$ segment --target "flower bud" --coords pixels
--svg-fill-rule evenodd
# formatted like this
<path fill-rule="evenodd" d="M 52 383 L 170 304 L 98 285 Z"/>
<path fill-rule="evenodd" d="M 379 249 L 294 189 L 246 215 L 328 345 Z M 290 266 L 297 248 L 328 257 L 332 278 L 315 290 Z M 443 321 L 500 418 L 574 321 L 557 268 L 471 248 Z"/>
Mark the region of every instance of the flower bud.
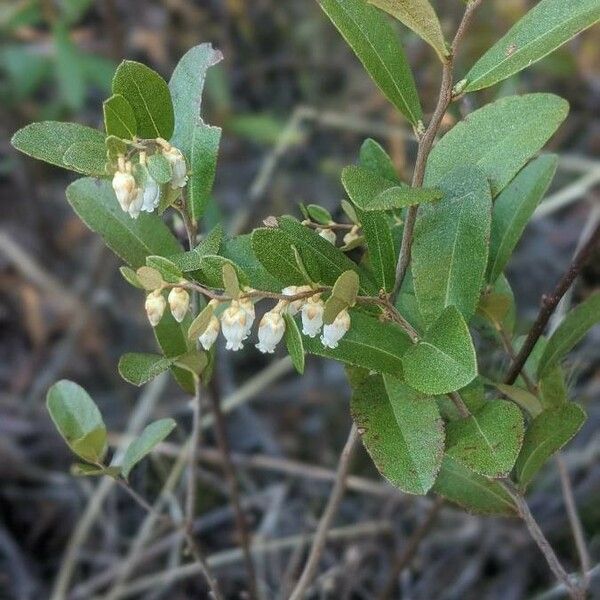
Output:
<path fill-rule="evenodd" d="M 358 239 L 359 239 L 360 236 L 358 232 L 358 227 L 354 226 L 353 226 L 348 233 L 344 234 L 343 241 L 345 245 L 349 245 Z"/>
<path fill-rule="evenodd" d="M 187 172 L 187 164 L 185 158 L 179 149 L 172 146 L 168 150 L 163 148 L 163 154 L 170 164 L 172 169 L 171 186 L 174 189 L 185 187 L 188 179 Z"/>
<path fill-rule="evenodd" d="M 239 307 L 239 301 L 233 300 L 228 308 L 222 313 L 221 324 L 222 330 L 227 342 L 226 349 L 236 351 L 240 350 L 243 346 L 242 341 L 245 339 L 247 326 L 248 316 L 245 310 Z"/>
<path fill-rule="evenodd" d="M 316 230 L 318 232 L 319 236 L 323 238 L 335 246 L 337 238 L 335 232 L 331 229 L 320 229 L 320 228 Z"/>
<path fill-rule="evenodd" d="M 210 320 L 208 325 L 205 331 L 199 337 L 199 341 L 202 346 L 208 352 L 215 342 L 218 336 L 220 325 L 218 318 L 214 314 Z"/>
<path fill-rule="evenodd" d="M 239 305 L 242 310 L 245 311 L 247 318 L 246 327 L 244 333 L 244 340 L 249 336 L 256 316 L 254 304 L 250 298 L 243 298 L 239 300 Z"/>
<path fill-rule="evenodd" d="M 128 212 L 130 206 L 137 196 L 139 191 L 135 179 L 132 174 L 124 171 L 119 170 L 115 172 L 112 181 L 112 186 L 121 207 L 123 211 Z"/>
<path fill-rule="evenodd" d="M 182 322 L 186 315 L 189 307 L 190 298 L 188 292 L 184 289 L 180 287 L 173 287 L 169 293 L 168 297 L 168 301 L 171 312 L 176 321 L 180 323 Z"/>
<path fill-rule="evenodd" d="M 329 348 L 333 349 L 337 348 L 338 343 L 350 328 L 351 321 L 350 316 L 347 310 L 342 310 L 337 316 L 333 323 L 324 326 L 322 335 L 320 339 L 323 345 Z"/>
<path fill-rule="evenodd" d="M 147 295 L 145 303 L 145 308 L 149 321 L 154 328 L 160 321 L 166 307 L 166 302 L 160 290 L 155 290 Z"/>
<path fill-rule="evenodd" d="M 316 336 L 319 332 L 323 324 L 324 303 L 320 298 L 320 294 L 317 294 L 308 299 L 302 308 L 302 317 L 303 333 L 311 338 Z"/>
<path fill-rule="evenodd" d="M 286 296 L 294 296 L 302 293 L 311 291 L 311 287 L 307 285 L 302 286 L 289 286 L 283 289 L 282 294 Z M 296 315 L 300 310 L 306 301 L 306 297 L 289 302 L 287 309 L 288 314 L 292 316 Z"/>
<path fill-rule="evenodd" d="M 258 329 L 258 343 L 255 347 L 263 353 L 273 353 L 276 346 L 281 340 L 285 331 L 285 322 L 279 310 L 273 310 L 266 313 L 261 320 Z"/>

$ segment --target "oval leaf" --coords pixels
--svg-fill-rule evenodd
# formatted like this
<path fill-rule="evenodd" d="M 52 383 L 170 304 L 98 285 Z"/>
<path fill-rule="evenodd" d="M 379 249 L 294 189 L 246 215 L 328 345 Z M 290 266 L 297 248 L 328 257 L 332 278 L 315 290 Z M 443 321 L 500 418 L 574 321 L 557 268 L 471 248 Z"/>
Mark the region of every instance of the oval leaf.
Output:
<path fill-rule="evenodd" d="M 426 494 L 433 484 L 440 468 L 444 449 L 444 428 L 435 399 L 422 396 L 395 378 L 388 376 L 372 376 L 352 390 L 351 413 L 366 449 L 380 472 L 388 481 L 404 492 L 421 495 Z"/>
<path fill-rule="evenodd" d="M 142 138 L 152 139 L 161 137 L 167 140 L 172 136 L 174 125 L 174 117 L 172 100 L 167 84 L 160 75 L 142 63 L 126 60 L 119 65 L 113 77 L 112 86 L 113 93 L 123 96 L 133 109 L 137 124 L 137 135 Z"/>
<path fill-rule="evenodd" d="M 285 335 L 285 343 L 293 365 L 297 372 L 301 374 L 304 372 L 305 362 L 304 348 L 301 333 L 295 320 L 291 315 L 284 313 L 284 319 L 286 324 Z"/>
<path fill-rule="evenodd" d="M 425 186 L 437 186 L 446 175 L 459 166 L 469 164 L 477 165 L 490 181 L 493 197 L 500 193 L 532 156 L 547 142 L 567 116 L 569 107 L 567 102 L 556 95 L 537 93 L 503 98 L 475 111 L 449 131 L 434 147 L 428 160 L 425 179 Z"/>
<path fill-rule="evenodd" d="M 106 429 L 101 414 L 96 405 L 89 395 L 82 387 L 71 381 L 62 380 L 52 385 L 47 394 L 46 404 L 50 415 L 57 429 L 72 451 L 83 459 L 92 462 L 100 462 L 104 455 L 106 447 Z"/>
<path fill-rule="evenodd" d="M 119 372 L 123 379 L 137 386 L 139 386 L 149 381 L 168 369 L 169 369 L 175 360 L 166 358 L 160 355 L 141 353 L 127 353 L 120 358 L 118 366 Z"/>
<path fill-rule="evenodd" d="M 567 314 L 559 326 L 549 339 L 540 358 L 537 371 L 539 377 L 543 377 L 583 338 L 590 328 L 600 322 L 600 292 L 596 292 Z"/>
<path fill-rule="evenodd" d="M 520 486 L 526 488 L 543 465 L 553 454 L 559 450 L 579 431 L 586 419 L 586 414 L 577 404 L 569 403 L 558 407 L 545 410 L 533 420 L 526 433 L 521 451 L 516 462 L 515 469 L 516 478 Z"/>
<path fill-rule="evenodd" d="M 107 177 L 106 164 L 106 147 L 103 140 L 98 139 L 94 141 L 76 142 L 68 148 L 63 157 L 63 162 L 66 168 L 86 176 L 103 177 Z"/>
<path fill-rule="evenodd" d="M 321 7 L 355 53 L 371 77 L 392 104 L 415 126 L 421 118 L 422 113 L 412 73 L 403 49 L 391 26 L 379 12 L 362 0 L 319 0 Z"/>
<path fill-rule="evenodd" d="M 477 376 L 476 355 L 468 328 L 462 316 L 456 307 L 450 305 L 426 333 L 422 340 L 408 349 L 402 358 L 405 379 L 409 385 L 426 394 L 442 394 L 458 390 L 467 385 Z"/>
<path fill-rule="evenodd" d="M 521 411 L 513 403 L 503 400 L 491 401 L 469 417 L 449 423 L 447 427 L 447 455 L 460 462 L 473 471 L 481 475 L 492 478 L 500 478 L 508 475 L 515 463 L 523 441 L 524 431 L 524 423 Z"/>
<path fill-rule="evenodd" d="M 148 454 L 173 431 L 176 425 L 175 421 L 170 418 L 166 418 L 154 422 L 148 425 L 142 432 L 140 436 L 129 445 L 123 457 L 121 465 L 121 472 L 123 477 L 127 479 L 133 467 Z"/>
<path fill-rule="evenodd" d="M 104 120 L 106 133 L 121 139 L 133 140 L 137 133 L 137 123 L 133 109 L 125 97 L 119 94 L 115 94 L 103 102 Z"/>
<path fill-rule="evenodd" d="M 505 36 L 501 39 L 480 58 L 467 74 L 465 91 L 469 92 L 485 88 L 505 79 L 543 58 L 583 30 L 592 25 L 600 19 L 600 5 L 597 0 L 580 0 L 573 2 L 565 2 L 565 0 L 541 0 L 521 19 L 513 26 Z"/>
<path fill-rule="evenodd" d="M 483 285 L 488 257 L 488 247 L 491 223 L 492 199 L 486 177 L 480 170 L 472 167 L 463 167 L 452 172 L 441 184 L 444 195 L 443 200 L 434 206 L 424 206 L 419 213 L 415 228 L 412 252 L 413 262 L 412 267 L 414 287 L 421 314 L 426 324 L 433 323 L 447 306 L 455 305 L 468 323 L 475 313 Z"/>

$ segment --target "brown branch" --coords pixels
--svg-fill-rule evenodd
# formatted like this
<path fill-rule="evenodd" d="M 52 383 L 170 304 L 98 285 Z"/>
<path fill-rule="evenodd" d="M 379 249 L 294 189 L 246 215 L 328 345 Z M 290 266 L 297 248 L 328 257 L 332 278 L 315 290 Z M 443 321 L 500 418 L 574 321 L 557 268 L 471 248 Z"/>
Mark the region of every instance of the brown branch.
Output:
<path fill-rule="evenodd" d="M 475 11 L 483 0 L 471 0 L 468 5 L 452 42 L 449 55 L 443 65 L 442 76 L 438 100 L 429 124 L 425 132 L 419 140 L 417 156 L 411 186 L 416 187 L 421 187 L 424 179 L 426 164 L 441 123 L 452 98 L 453 76 L 454 61 L 459 47 L 472 21 Z M 396 278 L 391 297 L 395 299 L 400 289 L 410 262 L 414 230 L 418 209 L 418 205 L 408 208 L 403 234 L 399 258 L 396 270 Z"/>
<path fill-rule="evenodd" d="M 549 320 L 560 301 L 571 286 L 583 267 L 590 258 L 600 239 L 600 225 L 598 225 L 589 239 L 576 254 L 569 267 L 551 294 L 542 297 L 541 306 L 539 313 L 521 349 L 509 369 L 505 379 L 506 384 L 512 385 L 519 375 L 540 337 L 543 333 Z"/>
<path fill-rule="evenodd" d="M 310 551 L 301 576 L 288 600 L 302 600 L 318 566 L 327 539 L 327 535 L 340 504 L 344 494 L 352 457 L 359 438 L 358 429 L 353 424 L 339 459 L 335 482 L 326 507 L 320 519 Z"/>
<path fill-rule="evenodd" d="M 227 436 L 225 420 L 220 404 L 220 393 L 214 376 L 211 382 L 211 388 L 210 401 L 214 419 L 215 433 L 219 449 L 222 456 L 222 468 L 228 484 L 237 529 L 243 554 L 248 580 L 249 596 L 255 600 L 259 598 L 255 570 L 250 548 L 250 537 L 246 518 L 244 514 L 240 497 L 240 491 L 235 470 L 231 458 L 229 443 Z"/>

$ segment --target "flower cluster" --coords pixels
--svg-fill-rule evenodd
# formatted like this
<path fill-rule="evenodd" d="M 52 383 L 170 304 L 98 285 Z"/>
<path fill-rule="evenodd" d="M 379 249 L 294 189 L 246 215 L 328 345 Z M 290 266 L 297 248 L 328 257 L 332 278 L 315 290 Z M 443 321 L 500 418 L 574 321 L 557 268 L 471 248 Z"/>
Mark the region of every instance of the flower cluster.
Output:
<path fill-rule="evenodd" d="M 152 212 L 158 207 L 161 191 L 160 186 L 150 173 L 147 166 L 147 155 L 145 150 L 139 152 L 139 161 L 135 164 L 121 155 L 118 160 L 118 166 L 112 180 L 112 185 L 122 210 L 136 220 L 141 212 Z M 159 137 L 154 141 L 170 167 L 171 173 L 170 185 L 172 189 L 184 188 L 187 183 L 187 164 L 181 151 Z"/>
<path fill-rule="evenodd" d="M 320 340 L 324 346 L 334 349 L 350 327 L 350 316 L 347 310 L 340 311 L 334 322 L 328 325 L 323 324 L 324 303 L 319 292 L 310 296 L 311 286 L 291 286 L 282 289 L 282 296 L 294 298 L 290 300 L 280 299 L 276 306 L 264 314 L 258 325 L 256 348 L 263 353 L 272 353 L 285 334 L 286 326 L 284 314 L 293 316 L 301 312 L 303 334 L 314 338 L 321 333 Z M 242 350 L 244 341 L 250 336 L 256 316 L 253 300 L 247 296 L 236 300 L 229 301 L 227 306 L 218 316 L 213 312 L 207 326 L 197 340 L 206 351 L 211 349 L 221 330 L 226 340 L 226 349 L 234 351 Z M 145 307 L 149 322 L 155 327 L 160 321 L 168 304 L 174 318 L 181 323 L 189 308 L 189 293 L 181 287 L 172 287 L 166 301 L 161 290 L 156 290 L 147 295 Z M 224 302 L 213 298 L 208 304 L 214 311 Z"/>

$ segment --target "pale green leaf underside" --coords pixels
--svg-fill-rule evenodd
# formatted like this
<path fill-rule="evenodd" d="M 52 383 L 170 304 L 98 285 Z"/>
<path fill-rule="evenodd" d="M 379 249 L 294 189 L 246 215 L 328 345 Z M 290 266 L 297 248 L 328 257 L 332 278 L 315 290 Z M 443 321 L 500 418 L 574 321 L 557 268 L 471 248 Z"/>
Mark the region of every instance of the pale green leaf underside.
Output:
<path fill-rule="evenodd" d="M 505 36 L 501 39 L 480 58 L 466 75 L 467 84 L 465 90 L 467 92 L 483 89 L 507 78 L 543 58 L 583 30 L 592 25 L 600 19 L 600 3 L 596 0 L 541 0 L 522 18 L 513 26 Z"/>
<path fill-rule="evenodd" d="M 161 355 L 142 353 L 127 353 L 120 358 L 118 368 L 120 375 L 127 381 L 135 385 L 139 386 L 147 382 L 156 377 L 161 373 L 169 369 L 175 359 L 168 359 Z"/>
<path fill-rule="evenodd" d="M 304 348 L 301 333 L 295 319 L 290 315 L 285 312 L 284 317 L 286 325 L 285 334 L 285 343 L 293 365 L 297 372 L 301 374 L 304 372 L 305 361 Z"/>

